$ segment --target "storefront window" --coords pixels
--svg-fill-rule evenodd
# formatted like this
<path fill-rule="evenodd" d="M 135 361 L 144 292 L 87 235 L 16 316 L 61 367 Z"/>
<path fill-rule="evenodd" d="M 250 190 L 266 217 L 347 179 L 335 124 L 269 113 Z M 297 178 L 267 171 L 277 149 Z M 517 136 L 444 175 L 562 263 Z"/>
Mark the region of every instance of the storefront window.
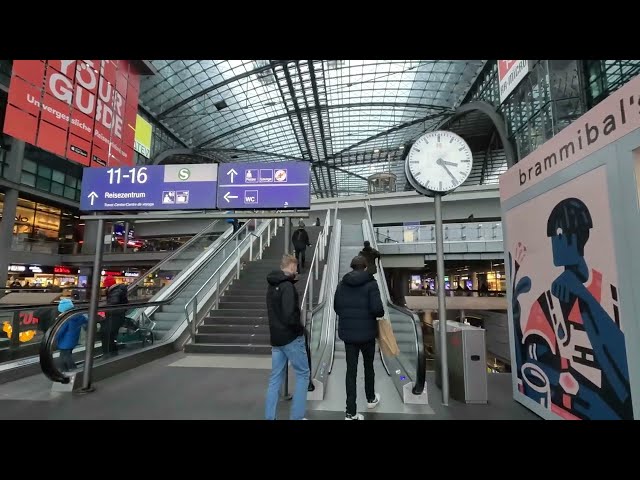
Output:
<path fill-rule="evenodd" d="M 14 234 L 19 238 L 42 239 L 57 240 L 59 236 L 62 211 L 58 208 L 39 203 L 19 198 L 14 225 Z M 0 210 L 3 210 L 4 204 L 4 194 L 0 194 Z"/>

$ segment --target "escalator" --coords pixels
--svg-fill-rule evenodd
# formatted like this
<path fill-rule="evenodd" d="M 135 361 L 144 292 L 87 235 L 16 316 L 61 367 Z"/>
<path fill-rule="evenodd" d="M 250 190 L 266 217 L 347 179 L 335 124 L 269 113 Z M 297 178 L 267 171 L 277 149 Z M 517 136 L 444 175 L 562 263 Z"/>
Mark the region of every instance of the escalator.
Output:
<path fill-rule="evenodd" d="M 350 261 L 361 251 L 365 240 L 369 240 L 375 249 L 376 244 L 368 211 L 366 207 L 362 209 L 362 223 L 344 223 L 350 219 L 341 220 L 338 211 L 330 246 L 322 300 L 313 312 L 313 328 L 311 344 L 312 370 L 312 380 L 316 389 L 309 396 L 309 400 L 318 400 L 327 405 L 315 405 L 320 409 L 341 410 L 344 406 L 344 380 L 346 372 L 346 360 L 343 342 L 337 337 L 338 320 L 333 309 L 333 297 L 338 283 L 350 269 Z M 374 367 L 376 378 L 376 389 L 383 397 L 382 404 L 396 412 L 406 411 L 401 404 L 427 404 L 425 386 L 425 367 L 421 328 L 417 316 L 408 310 L 393 304 L 390 299 L 381 262 L 376 277 L 385 309 L 385 315 L 391 322 L 401 354 L 393 357 L 385 357 L 376 345 L 377 352 Z M 358 402 L 360 411 L 364 401 L 360 393 Z M 362 364 L 360 360 L 358 372 L 362 372 Z M 351 210 L 349 218 L 354 218 Z M 362 381 L 360 374 L 358 382 Z"/>
<path fill-rule="evenodd" d="M 129 304 L 126 308 L 127 324 L 130 328 L 123 329 L 118 339 L 119 348 L 126 353 L 149 347 L 154 344 L 163 344 L 175 341 L 184 332 L 187 321 L 184 310 L 185 302 L 201 287 L 212 272 L 218 270 L 229 274 L 232 255 L 240 249 L 246 250 L 256 237 L 267 229 L 268 221 L 249 221 L 234 234 L 231 226 L 224 232 L 215 231 L 217 220 L 211 223 L 176 251 L 172 253 L 135 282 L 129 286 Z M 13 352 L 13 360 L 0 366 L 0 378 L 5 373 L 10 373 L 5 381 L 36 373 L 38 365 L 38 351 L 44 338 L 41 334 L 29 346 L 21 345 L 19 350 Z M 170 283 L 154 288 L 144 282 L 150 277 L 164 279 L 171 279 Z M 33 310 L 40 305 L 0 307 L 0 311 Z M 74 360 L 81 361 L 85 351 L 83 334 L 80 345 L 74 350 Z M 76 302 L 76 307 L 85 314 L 88 310 L 88 302 Z M 100 335 L 96 335 L 96 353 L 101 353 Z M 101 306 L 98 313 L 103 315 L 107 309 Z M 18 375 L 14 370 L 23 370 Z M 208 290 L 204 294 L 211 296 Z"/>
<path fill-rule="evenodd" d="M 181 274 L 182 281 L 176 281 L 149 300 L 130 302 L 127 306 L 98 304 L 97 309 L 106 313 L 125 310 L 128 316 L 142 323 L 146 318 L 151 324 L 164 321 L 171 325 L 165 328 L 159 342 L 155 345 L 144 345 L 133 355 L 127 355 L 120 363 L 121 368 L 117 368 L 113 358 L 107 359 L 106 366 L 104 359 L 94 355 L 90 355 L 98 369 L 92 369 L 93 374 L 103 378 L 102 370 L 114 374 L 183 348 L 184 344 L 197 329 L 198 325 L 209 312 L 213 304 L 217 302 L 231 281 L 239 276 L 244 264 L 261 257 L 263 248 L 277 232 L 278 220 L 267 219 L 247 221 L 239 230 L 229 237 L 211 254 L 201 254 Z M 54 382 L 67 383 L 76 376 L 63 374 L 59 369 L 56 360 L 56 336 L 64 324 L 76 313 L 87 314 L 88 309 L 86 305 L 61 314 L 47 331 L 40 345 L 40 365 L 43 373 Z M 74 352 L 74 362 L 79 363 L 85 355 L 85 348 L 77 348 Z M 88 345 L 87 351 L 96 347 L 99 342 L 97 338 L 93 346 Z M 193 308 L 187 313 L 189 304 Z M 180 313 L 175 307 L 180 305 Z"/>

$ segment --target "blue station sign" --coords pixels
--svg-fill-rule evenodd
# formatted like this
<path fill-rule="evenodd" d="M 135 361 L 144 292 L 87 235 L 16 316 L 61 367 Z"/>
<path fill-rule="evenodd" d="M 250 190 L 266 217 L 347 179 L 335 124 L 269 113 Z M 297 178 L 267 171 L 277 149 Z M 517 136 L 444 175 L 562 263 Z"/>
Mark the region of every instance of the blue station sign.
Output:
<path fill-rule="evenodd" d="M 222 209 L 250 209 L 254 210 L 267 209 L 310 209 L 310 163 L 305 161 L 288 161 L 275 163 L 228 163 L 220 164 L 220 184 L 218 190 L 218 206 Z"/>
<path fill-rule="evenodd" d="M 218 164 L 191 164 L 189 165 L 162 165 L 127 167 L 84 168 L 81 192 L 80 208 L 84 211 L 134 210 L 146 211 L 153 210 L 193 210 L 216 209 Z"/>

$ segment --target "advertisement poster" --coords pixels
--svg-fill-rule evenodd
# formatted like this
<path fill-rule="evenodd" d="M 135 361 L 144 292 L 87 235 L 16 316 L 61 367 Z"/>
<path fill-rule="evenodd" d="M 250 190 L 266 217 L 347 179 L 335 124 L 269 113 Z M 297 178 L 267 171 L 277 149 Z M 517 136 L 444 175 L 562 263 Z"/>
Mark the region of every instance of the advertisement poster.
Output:
<path fill-rule="evenodd" d="M 129 166 L 134 164 L 133 148 L 134 144 L 140 80 L 138 73 L 130 62 L 125 60 L 14 60 L 3 133 L 85 166 Z"/>
<path fill-rule="evenodd" d="M 624 319 L 620 319 L 617 275 L 611 216 L 607 190 L 606 166 L 601 166 L 509 210 L 505 217 L 508 236 L 508 260 L 510 264 L 512 299 L 510 319 L 513 323 L 514 347 L 513 370 L 517 378 L 517 393 L 525 396 L 562 419 L 632 419 L 633 415 L 624 330 Z"/>
<path fill-rule="evenodd" d="M 498 75 L 499 81 L 500 103 L 503 103 L 511 93 L 526 76 L 529 72 L 530 68 L 530 64 L 529 60 L 498 60 Z"/>

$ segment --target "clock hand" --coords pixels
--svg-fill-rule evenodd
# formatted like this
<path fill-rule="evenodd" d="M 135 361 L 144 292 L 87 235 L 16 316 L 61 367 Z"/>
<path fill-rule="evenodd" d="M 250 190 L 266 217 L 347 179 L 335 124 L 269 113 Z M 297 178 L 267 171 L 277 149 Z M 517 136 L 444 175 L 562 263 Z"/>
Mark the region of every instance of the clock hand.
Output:
<path fill-rule="evenodd" d="M 455 167 L 458 166 L 458 163 L 445 161 L 443 159 L 442 164 L 451 166 Z"/>
<path fill-rule="evenodd" d="M 453 164 L 450 162 L 445 162 L 443 159 L 439 158 L 436 160 L 436 164 L 443 167 L 448 174 L 454 181 L 454 182 L 457 180 L 447 166 L 447 164 Z"/>

